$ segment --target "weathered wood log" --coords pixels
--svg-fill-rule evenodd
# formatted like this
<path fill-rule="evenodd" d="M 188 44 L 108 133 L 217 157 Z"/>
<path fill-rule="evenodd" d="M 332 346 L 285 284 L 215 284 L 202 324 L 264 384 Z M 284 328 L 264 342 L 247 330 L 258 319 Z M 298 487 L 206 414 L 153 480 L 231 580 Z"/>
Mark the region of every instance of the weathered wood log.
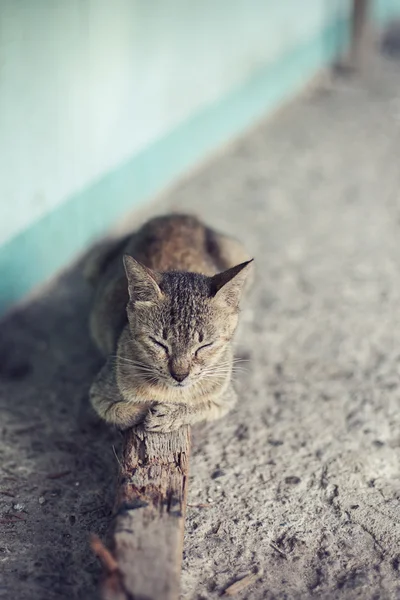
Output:
<path fill-rule="evenodd" d="M 189 426 L 170 434 L 148 434 L 138 430 L 129 430 L 124 435 L 124 446 L 119 477 L 112 529 L 111 554 L 97 539 L 92 542 L 92 547 L 103 563 L 105 571 L 101 592 L 103 600 L 178 600 L 187 489 L 190 443 Z"/>

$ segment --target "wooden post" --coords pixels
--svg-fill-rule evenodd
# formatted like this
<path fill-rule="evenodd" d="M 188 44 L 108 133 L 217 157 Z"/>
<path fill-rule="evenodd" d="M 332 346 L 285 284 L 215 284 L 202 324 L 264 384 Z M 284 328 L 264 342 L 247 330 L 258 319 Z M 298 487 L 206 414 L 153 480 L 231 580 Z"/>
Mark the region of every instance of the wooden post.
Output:
<path fill-rule="evenodd" d="M 352 0 L 351 48 L 350 51 L 350 66 L 353 68 L 359 68 L 365 59 L 367 37 L 370 13 L 370 0 Z"/>
<path fill-rule="evenodd" d="M 103 600 L 179 600 L 180 579 L 190 446 L 190 431 L 188 426 L 170 434 L 148 434 L 138 430 L 129 430 L 124 435 L 124 447 L 120 470 L 112 530 L 112 554 L 96 538 L 92 542 L 92 548 L 102 561 L 105 571 L 101 594 Z"/>

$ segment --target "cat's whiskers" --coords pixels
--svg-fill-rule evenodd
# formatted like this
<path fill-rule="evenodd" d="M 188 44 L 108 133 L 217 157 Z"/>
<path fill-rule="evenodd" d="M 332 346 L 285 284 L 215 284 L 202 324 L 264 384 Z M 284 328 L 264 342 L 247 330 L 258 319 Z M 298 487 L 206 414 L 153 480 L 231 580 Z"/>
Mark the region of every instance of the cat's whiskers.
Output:
<path fill-rule="evenodd" d="M 113 358 L 117 360 L 122 360 L 131 364 L 132 364 L 143 367 L 151 368 L 150 365 L 147 364 L 137 360 L 131 359 L 130 358 L 119 355 L 112 355 L 111 358 Z"/>
<path fill-rule="evenodd" d="M 159 374 L 159 370 L 156 367 L 148 365 L 147 364 L 136 361 L 123 357 L 118 357 L 116 362 L 121 361 L 132 367 L 132 370 L 143 372 L 147 372 L 153 374 Z"/>
<path fill-rule="evenodd" d="M 201 373 L 201 377 L 204 378 L 211 378 L 209 377 L 224 379 L 230 374 L 230 371 L 226 371 L 218 370 L 220 371 L 210 370 L 206 370 Z"/>

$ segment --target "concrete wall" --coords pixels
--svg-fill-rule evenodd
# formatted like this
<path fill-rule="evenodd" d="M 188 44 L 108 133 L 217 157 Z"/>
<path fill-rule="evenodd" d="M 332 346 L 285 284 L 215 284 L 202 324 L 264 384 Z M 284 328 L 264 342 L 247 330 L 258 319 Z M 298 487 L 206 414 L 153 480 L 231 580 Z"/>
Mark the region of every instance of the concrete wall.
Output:
<path fill-rule="evenodd" d="M 160 188 L 149 180 L 156 179 L 163 185 L 214 146 L 228 138 L 275 104 L 266 97 L 277 87 L 276 102 L 288 95 L 343 46 L 343 39 L 329 40 L 325 33 L 347 19 L 350 3 L 346 0 L 302 0 L 300 9 L 298 0 L 202 0 L 67 0 L 0 0 L 0 199 L 0 297 L 8 304 L 49 276 L 129 208 L 129 203 L 144 199 Z M 262 94 L 245 102 L 236 95 L 235 111 L 229 116 L 230 122 L 216 138 L 214 130 L 227 118 L 225 109 L 215 126 L 212 119 L 202 128 L 200 145 L 186 134 L 187 149 L 182 141 L 166 150 L 167 160 L 146 159 L 147 179 L 145 183 L 140 162 L 129 180 L 121 176 L 121 169 L 167 138 L 197 115 L 214 112 L 214 107 L 267 73 L 269 69 L 275 70 Z M 63 227 L 75 227 L 59 257 L 48 258 L 52 241 L 47 228 L 53 226 L 55 239 L 69 236 Z M 24 254 L 36 252 L 37 274 L 21 274 L 18 284 L 16 274 L 23 264 Z M 291 61 L 303 48 L 308 48 L 302 64 L 292 63 L 292 77 L 279 72 L 281 63 Z M 74 198 L 69 218 L 57 217 L 57 210 L 64 210 Z M 172 154 L 177 156 L 173 169 L 164 166 Z M 121 198 L 128 192 L 125 183 L 132 186 L 131 200 Z M 100 183 L 111 174 L 114 179 L 99 189 Z M 92 190 L 90 206 L 84 195 Z M 317 51 L 312 45 L 317 38 L 320 42 Z"/>

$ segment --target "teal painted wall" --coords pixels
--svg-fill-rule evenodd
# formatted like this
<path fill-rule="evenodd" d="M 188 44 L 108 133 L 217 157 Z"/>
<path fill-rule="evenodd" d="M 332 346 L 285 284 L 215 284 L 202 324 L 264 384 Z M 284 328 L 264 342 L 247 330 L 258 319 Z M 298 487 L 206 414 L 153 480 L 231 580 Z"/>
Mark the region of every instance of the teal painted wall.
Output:
<path fill-rule="evenodd" d="M 0 108 L 0 153 L 2 157 L 0 195 L 8 201 L 2 203 L 0 217 L 0 244 L 6 241 L 70 197 L 171 131 L 183 121 L 207 105 L 217 101 L 263 66 L 274 62 L 292 48 L 316 35 L 347 2 L 326 3 L 320 0 L 303 0 L 304 8 L 297 14 L 297 0 L 278 2 L 274 0 L 203 0 L 199 2 L 184 0 L 15 0 L 1 0 L 0 54 L 2 58 Z"/>
<path fill-rule="evenodd" d="M 15 0 L 0 1 L 0 157 L 0 308 L 4 309 L 54 273 L 135 204 L 150 197 L 212 149 L 239 132 L 303 85 L 322 65 L 342 51 L 347 36 L 349 1 L 302 0 L 301 11 L 297 0 L 204 0 L 200 2 L 185 0 Z M 379 0 L 379 18 L 386 18 L 395 0 Z"/>
<path fill-rule="evenodd" d="M 400 0 L 372 0 L 372 5 L 373 13 L 375 18 L 379 22 L 384 23 L 394 18 L 400 18 Z"/>

